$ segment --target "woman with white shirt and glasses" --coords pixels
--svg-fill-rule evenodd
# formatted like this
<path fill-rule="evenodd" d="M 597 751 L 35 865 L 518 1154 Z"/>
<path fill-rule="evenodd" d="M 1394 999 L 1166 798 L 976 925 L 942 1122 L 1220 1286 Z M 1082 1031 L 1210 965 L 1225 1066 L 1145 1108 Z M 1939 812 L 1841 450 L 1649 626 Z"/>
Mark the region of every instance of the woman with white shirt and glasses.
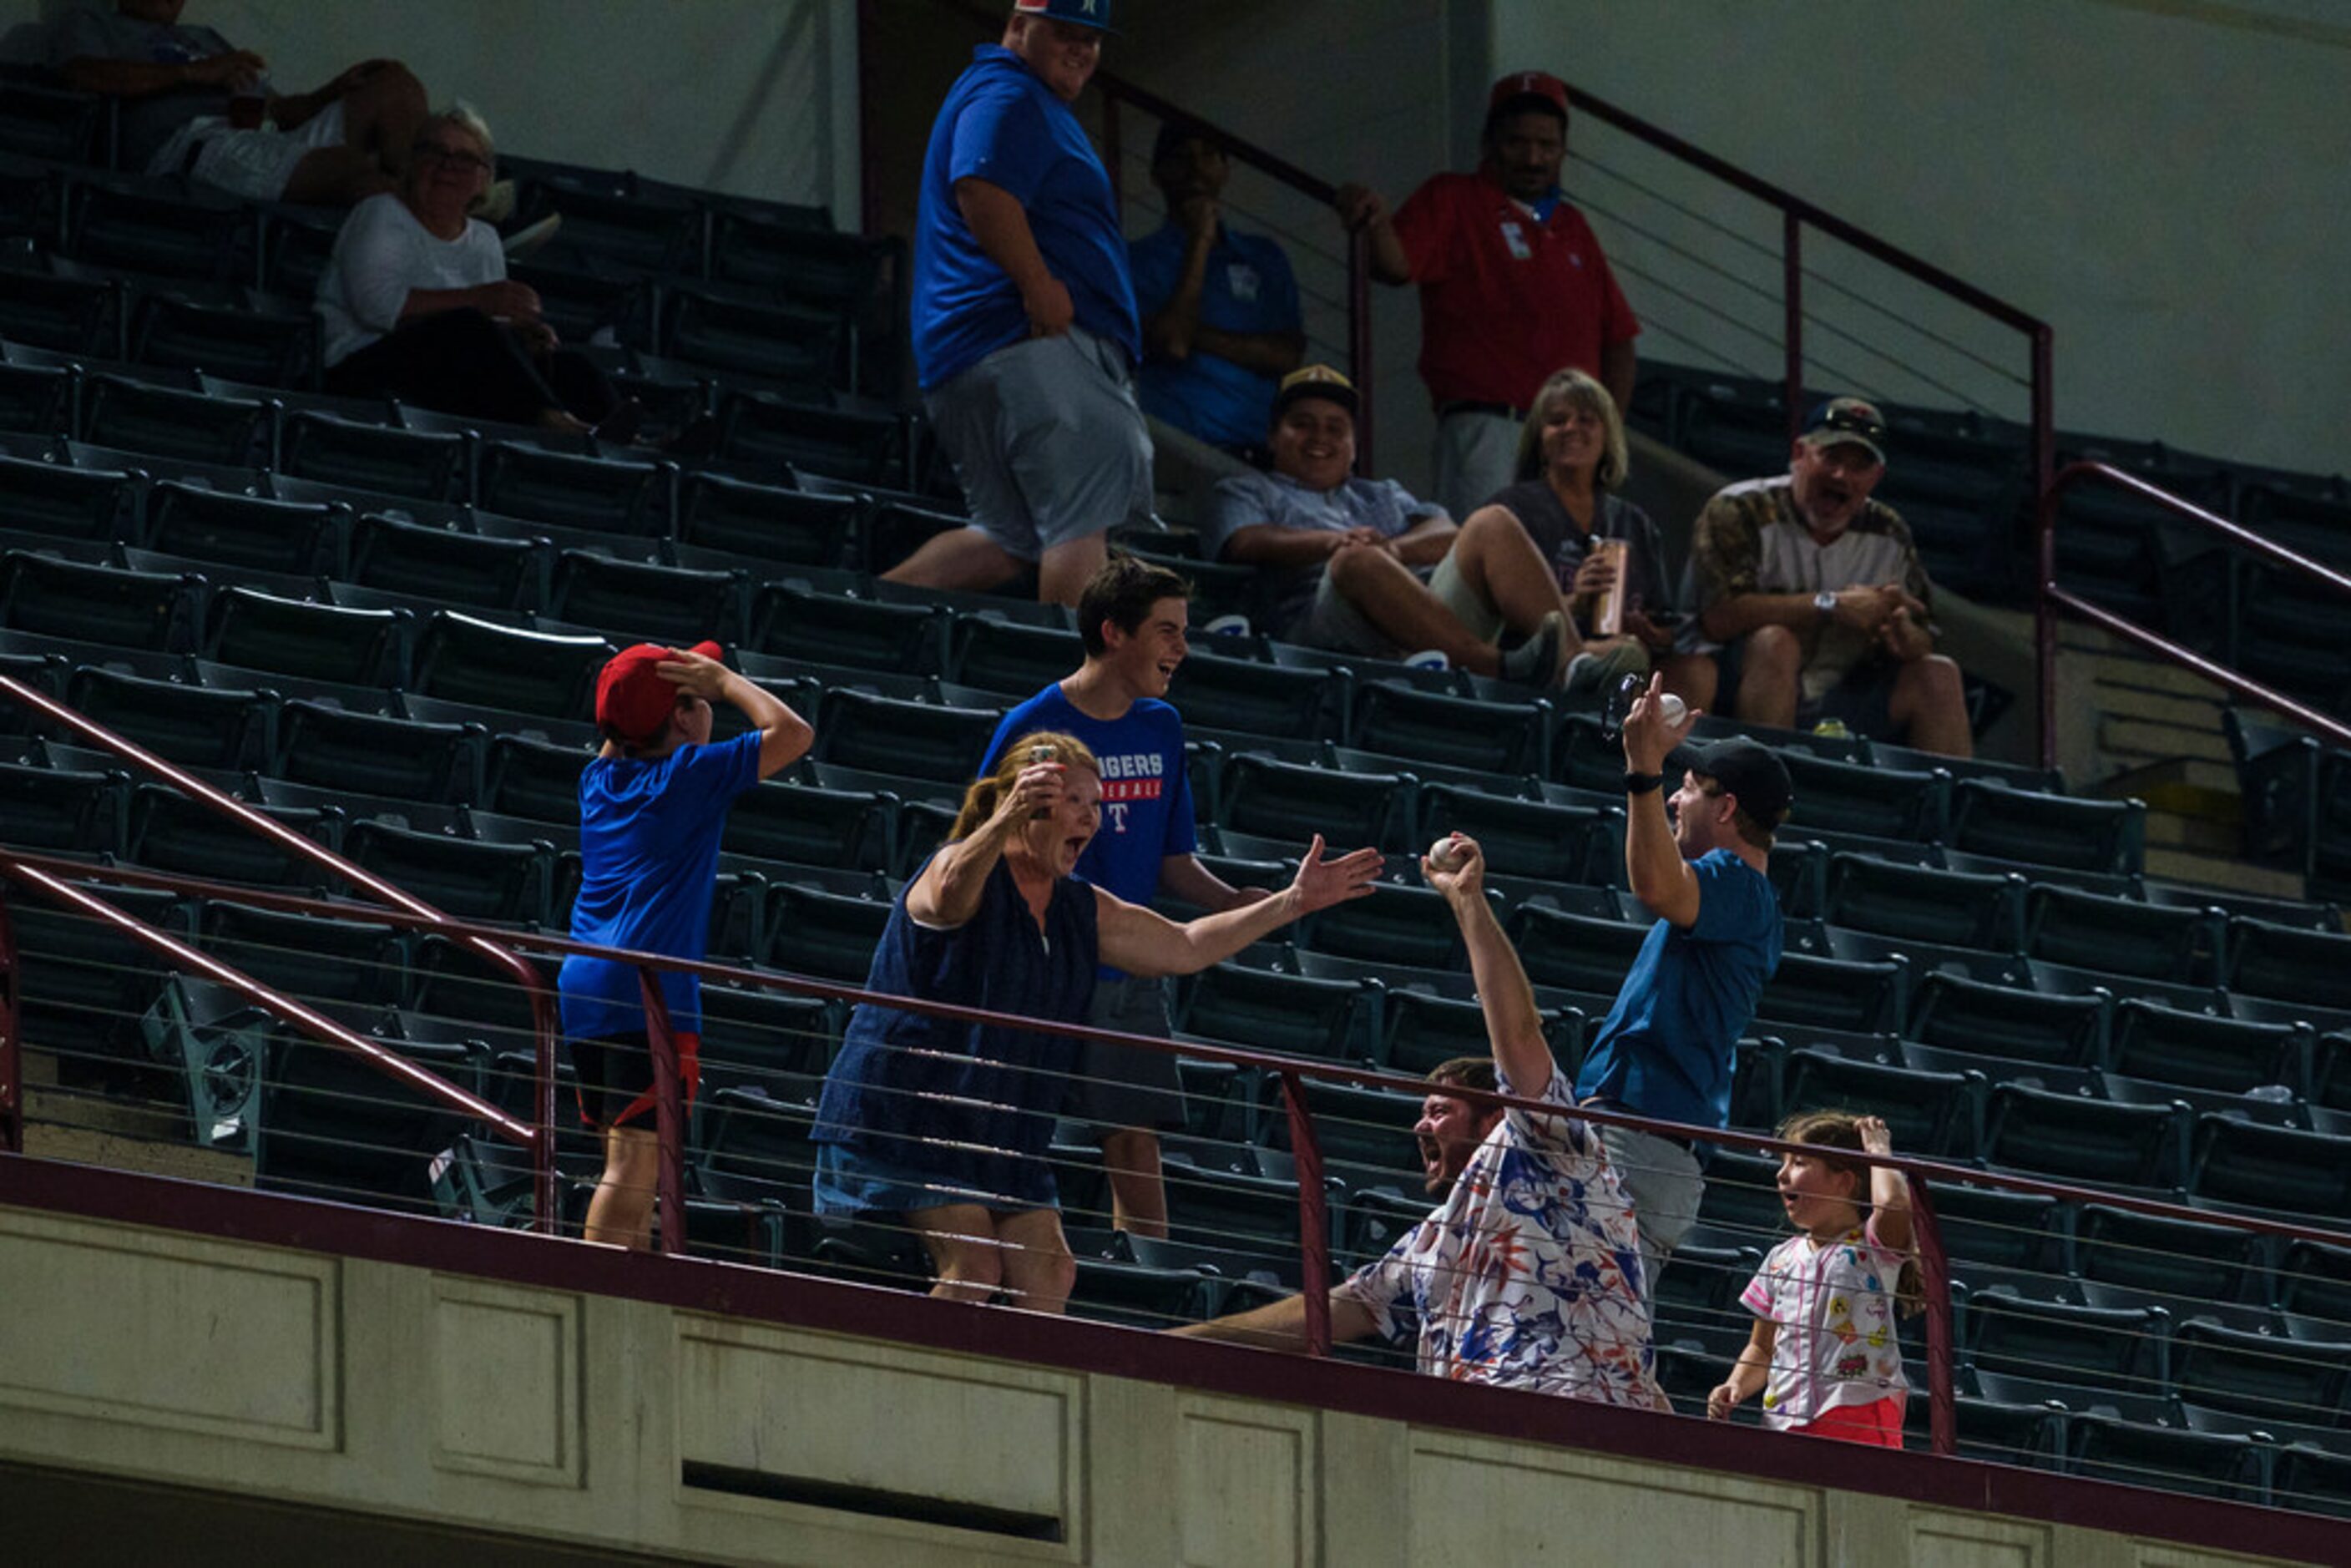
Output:
<path fill-rule="evenodd" d="M 389 395 L 444 413 L 628 441 L 642 417 L 640 405 L 622 400 L 588 358 L 560 347 L 532 287 L 507 278 L 500 238 L 491 225 L 471 215 L 488 190 L 494 172 L 494 145 L 486 123 L 460 105 L 430 116 L 419 129 L 405 178 L 398 189 L 362 201 L 346 220 L 319 286 L 317 308 L 323 323 L 324 384 L 329 392 L 360 396 Z"/>

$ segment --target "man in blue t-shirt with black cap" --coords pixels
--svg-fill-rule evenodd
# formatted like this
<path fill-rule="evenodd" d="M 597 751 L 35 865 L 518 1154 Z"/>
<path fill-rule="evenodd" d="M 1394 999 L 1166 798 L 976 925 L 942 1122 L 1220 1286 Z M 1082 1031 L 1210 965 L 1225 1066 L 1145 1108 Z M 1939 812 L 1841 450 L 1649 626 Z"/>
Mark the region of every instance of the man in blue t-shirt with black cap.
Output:
<path fill-rule="evenodd" d="M 1658 916 L 1582 1064 L 1574 1088 L 1577 1103 L 1703 1127 L 1727 1127 L 1737 1045 L 1782 955 L 1782 924 L 1778 897 L 1768 878 L 1768 852 L 1793 800 L 1790 777 L 1777 756 L 1756 741 L 1734 737 L 1702 747 L 1681 745 L 1698 714 L 1669 721 L 1663 710 L 1661 677 L 1654 677 L 1624 722 L 1628 884 L 1636 898 Z M 1703 1190 L 1702 1166 L 1689 1140 L 1604 1125 L 1602 1138 L 1635 1216 L 1651 1301 L 1662 1269 L 1697 1216 Z M 1669 803 L 1663 793 L 1668 767 L 1683 771 Z"/>
<path fill-rule="evenodd" d="M 966 492 L 971 525 L 935 535 L 883 576 L 914 586 L 986 591 L 1033 566 L 1040 600 L 1071 605 L 1106 558 L 1105 532 L 1122 521 L 1150 522 L 1152 447 L 1132 383 L 1142 343 L 1126 246 L 1110 178 L 1071 107 L 1094 74 L 1113 0 L 1017 0 L 1000 44 L 982 47 L 946 96 L 932 131 L 922 177 L 913 268 L 911 339 L 927 416 Z"/>

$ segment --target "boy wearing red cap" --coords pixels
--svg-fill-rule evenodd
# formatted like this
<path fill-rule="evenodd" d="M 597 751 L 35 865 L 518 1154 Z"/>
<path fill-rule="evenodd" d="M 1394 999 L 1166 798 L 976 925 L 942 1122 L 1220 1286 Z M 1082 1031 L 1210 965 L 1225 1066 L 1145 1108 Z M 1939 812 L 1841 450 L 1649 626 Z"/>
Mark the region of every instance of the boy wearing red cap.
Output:
<path fill-rule="evenodd" d="M 720 646 L 706 641 L 687 651 L 638 643 L 612 658 L 598 677 L 596 713 L 604 745 L 583 771 L 580 789 L 582 882 L 573 907 L 570 934 L 576 941 L 697 960 L 705 956 L 709 909 L 726 812 L 733 799 L 800 758 L 812 741 L 812 728 L 778 698 L 719 663 Z M 579 1073 L 581 1116 L 604 1133 L 606 1165 L 586 1218 L 586 1239 L 648 1249 L 658 1164 L 651 1055 L 637 967 L 614 960 L 576 955 L 564 960 L 558 981 L 563 1024 Z M 688 1100 L 698 1080 L 699 982 L 695 976 L 664 972 L 659 978 Z M 744 736 L 713 746 L 713 703 L 719 699 L 739 709 L 752 727 Z"/>

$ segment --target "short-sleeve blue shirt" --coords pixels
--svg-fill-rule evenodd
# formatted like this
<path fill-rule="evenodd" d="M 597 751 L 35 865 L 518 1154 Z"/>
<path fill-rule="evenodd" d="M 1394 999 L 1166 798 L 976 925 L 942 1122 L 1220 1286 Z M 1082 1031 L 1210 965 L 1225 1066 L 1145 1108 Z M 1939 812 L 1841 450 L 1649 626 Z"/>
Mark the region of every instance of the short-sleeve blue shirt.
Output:
<path fill-rule="evenodd" d="M 920 190 L 912 281 L 911 337 L 921 386 L 929 392 L 1000 348 L 1027 340 L 1029 325 L 1018 289 L 1006 273 L 986 255 L 963 218 L 953 189 L 958 180 L 977 177 L 1019 199 L 1043 261 L 1071 296 L 1077 326 L 1123 347 L 1132 362 L 1141 358 L 1140 330 L 1123 233 L 1106 172 L 1073 112 L 1008 48 L 987 44 L 950 89 L 932 129 Z"/>
<path fill-rule="evenodd" d="M 1073 869 L 1076 875 L 1129 903 L 1148 905 L 1156 894 L 1165 857 L 1194 853 L 1197 844 L 1195 808 L 1188 783 L 1182 721 L 1174 706 L 1155 699 L 1140 699 L 1118 720 L 1097 720 L 1076 708 L 1056 682 L 1007 713 L 992 738 L 982 771 L 992 770 L 1011 741 L 1040 730 L 1072 734 L 1094 752 L 1102 768 L 1102 827 Z M 1104 967 L 1105 978 L 1123 972 Z"/>
<path fill-rule="evenodd" d="M 577 941 L 697 960 L 706 956 L 710 904 L 726 810 L 736 796 L 758 784 L 761 734 L 754 730 L 716 746 L 685 746 L 654 761 L 595 758 L 583 770 L 580 785 L 582 882 L 573 907 L 569 935 Z M 559 975 L 562 1027 L 572 1039 L 601 1039 L 645 1030 L 637 968 L 623 963 L 576 955 L 566 958 Z M 659 977 L 672 1027 L 680 1031 L 699 1031 L 699 978 L 666 971 Z"/>
<path fill-rule="evenodd" d="M 1729 851 L 1718 849 L 1691 862 L 1701 893 L 1698 917 L 1687 932 L 1656 920 L 1585 1057 L 1574 1088 L 1577 1101 L 1599 1098 L 1641 1114 L 1702 1126 L 1727 1127 L 1737 1042 L 1751 1020 L 1761 992 L 1781 961 L 1782 925 L 1777 894 L 1766 876 Z"/>
<path fill-rule="evenodd" d="M 1182 361 L 1155 355 L 1145 359 L 1138 377 L 1141 404 L 1146 413 L 1215 445 L 1238 447 L 1262 444 L 1267 437 L 1277 382 L 1223 357 L 1196 349 Z M 1300 332 L 1301 320 L 1297 285 L 1285 254 L 1276 241 L 1220 227 L 1206 267 L 1198 309 L 1199 324 L 1220 331 L 1251 335 Z M 1130 261 L 1137 308 L 1146 316 L 1162 308 L 1174 295 L 1183 273 L 1191 236 L 1180 225 L 1170 224 L 1131 245 Z"/>

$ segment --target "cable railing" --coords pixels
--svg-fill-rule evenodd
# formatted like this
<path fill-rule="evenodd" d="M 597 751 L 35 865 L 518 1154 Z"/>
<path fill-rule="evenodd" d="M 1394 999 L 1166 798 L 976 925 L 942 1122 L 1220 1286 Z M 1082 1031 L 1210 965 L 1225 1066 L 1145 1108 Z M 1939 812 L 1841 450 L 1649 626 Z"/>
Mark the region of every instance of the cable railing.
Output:
<path fill-rule="evenodd" d="M 2059 585 L 2057 579 L 2056 538 L 2059 498 L 2075 486 L 2102 486 L 2120 490 L 2241 552 L 2339 598 L 2351 601 L 2351 578 L 2112 465 L 2093 460 L 2071 463 L 2043 490 L 2037 516 L 2035 645 L 2041 715 L 2041 750 L 2044 765 L 2053 764 L 2055 753 L 2054 699 L 2057 617 L 2062 613 L 2084 621 L 2158 657 L 2217 684 L 2235 696 L 2281 715 L 2321 735 L 2337 746 L 2351 746 L 2351 723 L 2303 703 Z"/>
<path fill-rule="evenodd" d="M 1112 1297 L 1122 1283 L 1158 1284 L 1191 1267 L 1188 1311 L 1146 1295 L 1111 1317 L 1154 1328 L 1305 1288 L 1309 1303 L 1324 1300 L 1317 1288 L 1378 1256 L 1429 1198 L 1414 1195 L 1416 1172 L 1392 1168 L 1384 1191 L 1370 1184 L 1359 1162 L 1323 1155 L 1398 1129 L 1361 1116 L 1310 1109 L 1306 1084 L 1332 1083 L 1397 1092 L 1410 1107 L 1426 1082 L 1359 1063 L 1287 1058 L 1199 1040 L 1168 1042 L 1107 1035 L 1136 1049 L 1166 1051 L 1255 1075 L 1255 1137 L 1187 1139 L 1166 1168 L 1175 1230 L 1167 1244 L 1131 1240 L 1123 1256 L 1081 1258 L 1081 1293 L 1091 1272 Z M 2163 1199 L 1900 1156 L 1890 1162 L 1912 1176 L 1929 1304 L 1922 1335 L 1904 1334 L 1926 1366 L 1929 1447 L 1951 1454 L 1959 1443 L 1954 1363 L 2035 1385 L 2063 1385 L 2142 1405 L 2168 1401 L 2178 1382 L 2164 1359 L 2181 1336 L 2163 1312 L 2079 1321 L 2098 1267 L 1990 1268 L 1947 1256 L 1933 1195 L 1958 1186 L 1994 1188 L 2316 1246 L 2351 1249 L 2351 1238 L 2295 1222 L 2187 1207 Z M 738 1087 L 705 1091 L 702 1133 L 689 1135 L 681 1110 L 664 1140 L 667 1173 L 658 1204 L 664 1249 L 797 1268 L 866 1282 L 920 1287 L 927 1268 L 906 1233 L 884 1225 L 823 1225 L 799 1205 L 812 1166 L 805 1138 L 762 1145 L 741 1132 L 756 1118 L 804 1129 L 813 1121 L 811 1066 L 831 1042 L 816 1032 L 780 1031 L 773 1043 L 794 1055 L 792 1066 L 760 1066 L 751 1050 L 712 1052 Z M 1788 1232 L 1761 1216 L 1772 1189 L 1715 1176 L 1722 1210 L 1670 1265 L 1654 1301 L 1660 1366 L 1722 1371 L 1750 1316 L 1737 1303 L 1738 1290 L 1763 1252 Z M 765 971 L 627 954 L 645 969 L 697 972 L 708 988 L 764 989 L 1003 1024 L 1015 1020 Z M 1075 1200 L 1066 1211 L 1073 1238 L 1107 1235 L 1098 1153 L 1060 1143 L 1046 1156 Z M 251 894 L 150 872 L 15 854 L 0 869 L 17 885 L 84 879 Z M 2022 1333 L 2053 1314 L 2074 1337 L 2132 1349 L 2127 1364 L 2091 1369 Z M 2274 1391 L 2235 1401 L 2253 1423 L 2288 1419 L 2316 1429 L 2334 1409 Z M 389 910 L 370 913 L 385 925 L 462 939 L 493 933 Z M 2242 1365 L 2280 1372 L 2298 1364 L 2294 1345 L 2229 1345 Z M 1703 1132 L 1718 1146 L 1770 1155 L 1792 1146 L 1759 1133 Z M 1296 1223 L 1268 1226 L 1234 1198 L 1239 1189 L 1252 1201 L 1284 1193 Z M 497 938 L 540 955 L 589 949 L 548 934 L 496 932 Z M 2124 1242 L 2112 1249 L 2136 1262 L 2194 1263 L 2197 1254 Z M 2302 1328 L 2351 1340 L 2339 1301 L 2304 1317 Z M 269 894 L 274 908 L 349 915 L 348 904 Z M 2338 1275 L 2278 1268 L 2279 1286 L 2327 1285 L 2351 1300 Z M 490 1222 L 547 1226 L 534 1196 L 507 1206 Z M 383 1202 L 380 1193 L 304 1181 L 294 1190 L 358 1202 Z M 1307 1330 L 1311 1354 L 1332 1354 L 1325 1301 Z M 1462 1091 L 1462 1097 L 1556 1115 L 1546 1103 Z M 413 1146 L 361 1141 L 355 1152 L 422 1161 Z M 1976 1232 L 2008 1241 L 2046 1232 L 1976 1220 Z M 1696 1133 L 1594 1109 L 1583 1120 Z M 691 1215 L 684 1159 L 690 1144 L 698 1157 Z M 507 1051 L 502 1071 L 517 1082 L 528 1058 Z M 490 1127 L 501 1093 L 471 1114 Z M 1228 1168 L 1217 1171 L 1185 1155 L 1225 1156 Z M 1212 1257 L 1224 1272 L 1209 1276 L 1197 1264 Z M 374 1103 L 346 1088 L 346 1103 Z"/>

